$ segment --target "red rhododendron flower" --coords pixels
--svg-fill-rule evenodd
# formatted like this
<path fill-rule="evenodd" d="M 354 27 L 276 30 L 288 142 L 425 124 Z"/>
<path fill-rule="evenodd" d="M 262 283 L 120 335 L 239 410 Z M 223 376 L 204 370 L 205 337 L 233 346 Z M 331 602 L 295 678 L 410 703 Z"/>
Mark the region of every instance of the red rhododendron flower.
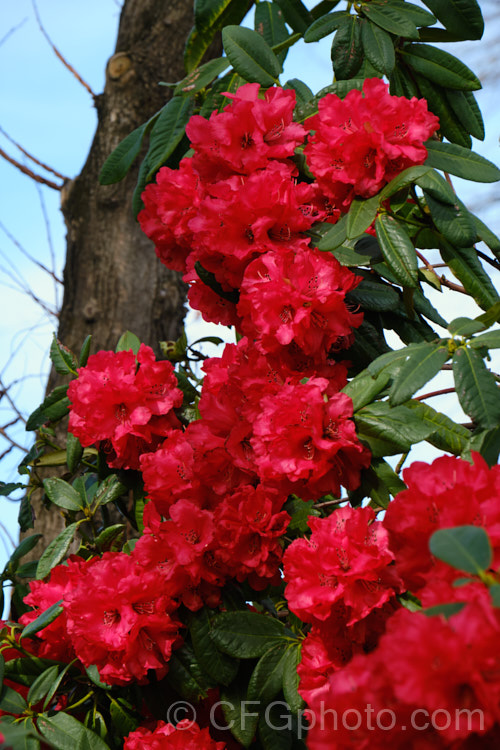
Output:
<path fill-rule="evenodd" d="M 439 457 L 431 465 L 416 461 L 402 474 L 409 489 L 401 491 L 387 509 L 384 525 L 389 533 L 389 545 L 395 556 L 397 569 L 409 589 L 416 593 L 430 580 L 442 577 L 450 582 L 457 577 L 457 571 L 444 563 L 433 558 L 429 550 L 429 538 L 438 529 L 464 525 L 476 525 L 484 527 L 489 534 L 494 551 L 493 567 L 497 569 L 500 565 L 500 506 L 498 499 L 500 492 L 500 466 L 489 467 L 479 454 L 474 454 L 474 465 L 460 458 L 448 456 Z"/>
<path fill-rule="evenodd" d="M 293 155 L 295 148 L 302 143 L 307 132 L 303 126 L 292 121 L 295 102 L 295 92 L 277 87 L 268 88 L 261 99 L 259 95 L 259 83 L 242 84 L 235 93 L 224 93 L 232 102 L 221 112 L 213 111 L 209 120 L 197 115 L 192 116 L 185 130 L 196 153 L 192 160 L 199 173 L 211 181 L 222 178 L 233 172 L 249 174 L 265 166 L 269 159 L 285 159 Z"/>
<path fill-rule="evenodd" d="M 372 197 L 388 182 L 408 167 L 424 163 L 428 153 L 423 143 L 439 128 L 438 118 L 427 110 L 427 101 L 421 99 L 390 96 L 387 84 L 377 78 L 365 80 L 362 92 L 352 89 L 343 100 L 333 94 L 328 94 L 318 102 L 318 113 L 304 123 L 314 131 L 304 151 L 310 169 L 316 178 L 322 191 L 333 200 L 334 204 L 346 211 L 355 196 Z"/>
<path fill-rule="evenodd" d="M 242 318 L 242 330 L 248 337 L 257 339 L 259 347 L 265 352 L 278 352 L 293 341 L 298 348 L 311 359 L 324 361 L 332 348 L 346 348 L 351 341 L 353 328 L 361 325 L 362 315 L 351 312 L 345 302 L 345 295 L 359 284 L 361 279 L 339 263 L 332 255 L 308 248 L 301 248 L 296 252 L 292 251 L 270 252 L 253 261 L 246 270 L 242 284 L 238 311 Z"/>
<path fill-rule="evenodd" d="M 85 666 L 96 665 L 103 680 L 109 684 L 125 684 L 134 680 L 140 683 L 146 682 L 148 669 L 155 670 L 160 678 L 165 675 L 172 648 L 181 642 L 178 633 L 180 625 L 174 614 L 177 605 L 161 586 L 161 579 L 152 571 L 141 568 L 133 558 L 124 553 L 107 552 L 100 558 L 93 558 L 81 568 L 80 577 L 64 595 L 64 607 L 67 618 L 67 628 L 77 655 Z"/>
<path fill-rule="evenodd" d="M 202 729 L 194 722 L 188 719 L 184 719 L 175 726 L 159 720 L 156 727 L 153 731 L 142 726 L 125 737 L 124 750 L 225 750 L 226 746 L 224 742 L 217 742 L 212 739 L 207 728 Z"/>
<path fill-rule="evenodd" d="M 370 508 L 358 508 L 343 507 L 335 511 L 327 518 L 310 518 L 309 525 L 312 531 L 310 539 L 296 539 L 284 554 L 284 575 L 288 585 L 285 593 L 291 610 L 305 621 L 315 623 L 326 620 L 332 613 L 334 605 L 341 601 L 347 609 L 348 618 L 346 624 L 350 625 L 364 618 L 373 610 L 380 607 L 402 590 L 401 583 L 392 564 L 394 557 L 388 548 L 388 536 L 381 522 L 375 521 L 375 512 Z"/>
<path fill-rule="evenodd" d="M 100 443 L 108 454 L 107 462 L 111 467 L 139 469 L 139 454 L 157 449 L 164 436 L 180 424 L 172 409 L 182 404 L 183 395 L 178 387 L 172 364 L 166 361 L 156 362 L 152 349 L 142 344 L 136 358 L 131 350 L 118 352 L 102 351 L 89 357 L 87 365 L 78 371 L 78 378 L 70 383 L 67 394 L 71 402 L 70 409 L 69 429 L 85 447 Z"/>

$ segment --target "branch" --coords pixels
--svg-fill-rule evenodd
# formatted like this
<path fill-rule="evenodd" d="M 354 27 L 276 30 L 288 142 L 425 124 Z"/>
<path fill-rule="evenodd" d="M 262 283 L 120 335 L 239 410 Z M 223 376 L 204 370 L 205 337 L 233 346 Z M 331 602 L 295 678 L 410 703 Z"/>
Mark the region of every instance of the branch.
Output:
<path fill-rule="evenodd" d="M 60 191 L 63 186 L 49 180 L 35 173 L 31 170 L 16 160 L 11 157 L 5 152 L 0 147 L 0 155 L 7 161 L 13 165 L 23 173 L 25 174 L 35 181 L 45 185 L 53 189 Z"/>
<path fill-rule="evenodd" d="M 26 150 L 9 135 L 4 129 L 0 127 L 0 133 L 8 140 L 14 145 L 26 156 L 33 162 L 47 171 L 52 173 L 57 177 L 64 181 L 69 179 L 67 176 L 63 175 L 56 170 L 47 165 L 39 160 L 31 154 Z"/>
<path fill-rule="evenodd" d="M 35 258 L 28 253 L 28 252 L 0 221 L 0 228 L 10 240 L 25 257 L 54 279 L 57 283 L 62 284 L 62 280 L 57 277 L 56 274 Z"/>
<path fill-rule="evenodd" d="M 78 73 L 68 62 L 53 43 L 42 24 L 41 20 L 35 0 L 32 0 L 32 4 L 38 25 L 43 35 L 52 48 L 58 58 L 66 68 L 88 92 L 95 100 L 96 96 L 90 87 Z"/>
<path fill-rule="evenodd" d="M 21 22 L 11 28 L 0 40 L 0 46 L 2 46 L 10 36 L 22 26 L 28 19 L 26 16 Z"/>
<path fill-rule="evenodd" d="M 414 397 L 414 400 L 421 401 L 433 397 L 456 392 L 454 387 L 450 387 L 446 388 L 427 393 L 417 397 Z"/>

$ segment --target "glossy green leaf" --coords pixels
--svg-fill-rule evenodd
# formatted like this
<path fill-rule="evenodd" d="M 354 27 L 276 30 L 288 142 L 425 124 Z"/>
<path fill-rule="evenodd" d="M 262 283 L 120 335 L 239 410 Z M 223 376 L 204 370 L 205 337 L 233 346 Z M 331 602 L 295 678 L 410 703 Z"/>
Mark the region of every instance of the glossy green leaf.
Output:
<path fill-rule="evenodd" d="M 201 670 L 192 648 L 185 643 L 181 648 L 176 650 L 172 655 L 169 661 L 169 670 L 167 678 L 170 685 L 184 698 L 189 701 L 196 701 L 207 697 L 207 691 L 212 685 L 205 674 Z"/>
<path fill-rule="evenodd" d="M 474 318 L 482 323 L 483 323 L 485 327 L 490 327 L 495 323 L 500 321 L 500 300 L 498 300 L 484 313 Z"/>
<path fill-rule="evenodd" d="M 63 480 L 55 477 L 45 479 L 43 483 L 46 494 L 50 501 L 56 505 L 65 509 L 76 512 L 83 509 L 84 504 L 79 494 L 73 487 Z"/>
<path fill-rule="evenodd" d="M 420 97 L 420 93 L 415 82 L 411 76 L 409 70 L 400 65 L 396 65 L 393 70 L 390 79 L 390 94 L 394 96 L 410 98 L 414 96 Z"/>
<path fill-rule="evenodd" d="M 490 331 L 475 337 L 469 341 L 469 346 L 473 348 L 480 348 L 484 347 L 491 348 L 500 348 L 500 330 L 496 330 Z"/>
<path fill-rule="evenodd" d="M 283 637 L 284 626 L 281 622 L 271 617 L 252 612 L 229 612 L 218 615 L 213 622 L 212 637 L 218 647 L 229 655 L 242 658 L 253 658 L 262 656 L 274 643 Z"/>
<path fill-rule="evenodd" d="M 254 704 L 248 704 L 247 699 L 247 686 L 242 679 L 233 682 L 230 686 L 221 688 L 220 695 L 221 704 L 226 724 L 235 738 L 244 748 L 248 748 L 251 744 L 254 738 L 258 722 L 259 712 L 259 706 Z"/>
<path fill-rule="evenodd" d="M 386 3 L 373 1 L 368 4 L 363 4 L 362 9 L 363 13 L 368 19 L 381 28 L 390 33 L 410 39 L 418 39 L 418 32 L 415 24 L 409 15 L 402 13 L 398 7 Z"/>
<path fill-rule="evenodd" d="M 418 184 L 417 180 L 430 172 L 430 168 L 422 165 L 407 168 L 385 186 L 378 196 L 381 205 L 385 200 L 401 190 L 413 184 Z"/>
<path fill-rule="evenodd" d="M 407 404 L 407 407 L 415 411 L 422 421 L 426 423 L 433 430 L 425 440 L 440 450 L 449 452 L 455 455 L 460 455 L 465 449 L 468 443 L 470 437 L 470 433 L 466 428 L 461 425 L 456 423 L 445 415 L 437 411 L 424 402 L 413 401 Z"/>
<path fill-rule="evenodd" d="M 399 370 L 408 356 L 415 351 L 425 350 L 428 344 L 425 343 L 421 344 L 413 344 L 409 347 L 389 351 L 375 358 L 370 364 L 367 369 L 370 374 L 374 377 L 384 370 L 392 374 Z"/>
<path fill-rule="evenodd" d="M 362 408 L 354 415 L 357 431 L 361 439 L 366 439 L 374 456 L 390 455 L 407 452 L 412 445 L 426 439 L 433 430 L 427 425 L 414 413 L 404 406 L 391 407 L 387 402 L 378 402 Z"/>
<path fill-rule="evenodd" d="M 350 15 L 339 28 L 334 37 L 331 49 L 331 56 L 335 77 L 339 80 L 352 79 L 359 69 L 363 58 L 363 49 L 361 41 L 361 28 L 360 19 L 356 16 Z"/>
<path fill-rule="evenodd" d="M 441 176 L 436 170 L 427 169 L 427 171 L 415 179 L 415 184 L 436 200 L 449 205 L 454 205 L 456 202 L 456 194 L 446 179 Z"/>
<path fill-rule="evenodd" d="M 419 289 L 413 291 L 413 302 L 415 311 L 429 320 L 443 327 L 447 328 L 447 321 L 441 316 L 439 312 L 424 295 Z"/>
<path fill-rule="evenodd" d="M 83 455 L 83 447 L 78 438 L 68 431 L 66 441 L 66 462 L 70 473 L 74 473 L 78 466 Z"/>
<path fill-rule="evenodd" d="M 463 285 L 466 290 L 483 310 L 489 310 L 499 299 L 496 289 L 489 276 L 484 270 L 473 247 L 469 248 L 454 246 L 442 239 L 440 250 L 443 261 L 447 264 L 453 273 Z"/>
<path fill-rule="evenodd" d="M 150 141 L 147 157 L 149 168 L 147 178 L 148 182 L 172 154 L 182 139 L 185 133 L 185 129 L 193 110 L 193 101 L 183 96 L 174 96 L 161 111 L 151 132 Z"/>
<path fill-rule="evenodd" d="M 447 361 L 449 354 L 447 346 L 433 344 L 429 343 L 417 353 L 413 353 L 404 363 L 394 381 L 389 394 L 389 399 L 393 405 L 402 404 L 408 400 L 440 371 L 443 364 Z"/>
<path fill-rule="evenodd" d="M 190 96 L 206 87 L 211 83 L 225 70 L 229 67 L 229 61 L 224 57 L 220 57 L 209 61 L 193 70 L 183 79 L 178 83 L 173 93 L 175 97 L 188 95 Z"/>
<path fill-rule="evenodd" d="M 26 430 L 31 431 L 36 430 L 47 422 L 56 421 L 60 419 L 68 413 L 70 401 L 67 397 L 67 385 L 55 386 L 53 391 L 46 397 L 42 403 L 29 417 L 26 424 Z"/>
<path fill-rule="evenodd" d="M 194 15 L 196 28 L 201 32 L 205 31 L 213 27 L 222 14 L 230 4 L 231 0 L 195 0 L 194 5 Z"/>
<path fill-rule="evenodd" d="M 391 373 L 382 371 L 374 377 L 370 374 L 368 370 L 364 370 L 349 382 L 341 391 L 345 393 L 353 400 L 353 410 L 356 412 L 363 406 L 369 403 L 385 388 L 389 381 Z"/>
<path fill-rule="evenodd" d="M 369 199 L 355 198 L 351 204 L 347 217 L 347 224 L 346 233 L 348 239 L 356 238 L 363 234 L 367 230 L 375 219 L 379 206 L 379 196 L 375 196 Z"/>
<path fill-rule="evenodd" d="M 484 29 L 484 23 L 479 5 L 477 0 L 424 0 L 425 4 L 450 33 L 454 35 L 459 39 L 469 39 L 474 40 L 481 39 Z"/>
<path fill-rule="evenodd" d="M 36 533 L 21 540 L 19 544 L 10 556 L 9 560 L 5 568 L 15 569 L 19 560 L 31 551 L 37 544 L 39 540 L 44 534 Z"/>
<path fill-rule="evenodd" d="M 22 714 L 28 707 L 25 698 L 18 692 L 12 688 L 6 685 L 4 685 L 0 694 L 0 711 L 17 715 Z"/>
<path fill-rule="evenodd" d="M 344 216 L 323 235 L 317 246 L 320 251 L 331 251 L 342 245 L 347 238 L 347 216 Z"/>
<path fill-rule="evenodd" d="M 62 599 L 49 607 L 36 618 L 23 628 L 20 638 L 32 637 L 49 625 L 63 612 Z"/>
<path fill-rule="evenodd" d="M 298 688 L 300 680 L 297 670 L 301 660 L 301 645 L 299 641 L 297 645 L 293 645 L 288 648 L 286 652 L 283 669 L 283 694 L 292 714 L 298 713 L 304 707 L 304 701 L 298 692 Z"/>
<path fill-rule="evenodd" d="M 466 606 L 465 602 L 451 602 L 449 603 L 445 603 L 426 608 L 421 610 L 422 613 L 429 617 L 438 616 L 445 617 L 443 618 L 448 619 L 462 610 Z"/>
<path fill-rule="evenodd" d="M 427 204 L 430 211 L 433 222 L 439 232 L 451 243 L 456 246 L 463 247 L 470 247 L 476 240 L 476 230 L 472 215 L 468 211 L 462 202 L 457 198 L 454 205 L 437 200 L 424 191 Z"/>
<path fill-rule="evenodd" d="M 428 153 L 426 165 L 452 174 L 467 180 L 489 183 L 498 181 L 500 177 L 500 171 L 494 164 L 483 157 L 467 149 L 455 144 L 444 143 L 437 141 L 428 141 L 425 143 Z"/>
<path fill-rule="evenodd" d="M 447 90 L 412 70 L 413 77 L 418 87 L 421 96 L 427 100 L 429 110 L 439 118 L 439 131 L 442 137 L 461 147 L 468 149 L 472 148 L 472 142 L 469 134 L 457 117 L 449 104 L 446 94 Z"/>
<path fill-rule="evenodd" d="M 93 501 L 96 506 L 104 505 L 110 502 L 114 502 L 127 492 L 127 487 L 121 483 L 116 475 L 111 474 L 100 484 L 97 490 Z"/>
<path fill-rule="evenodd" d="M 185 69 L 189 73 L 199 66 L 205 53 L 210 45 L 216 33 L 221 30 L 224 26 L 232 24 L 240 24 L 248 10 L 248 0 L 207 0 L 201 0 L 198 16 L 200 27 L 195 26 L 189 36 L 185 46 L 184 59 Z"/>
<path fill-rule="evenodd" d="M 37 579 L 41 579 L 48 575 L 53 567 L 61 562 L 68 551 L 77 529 L 81 521 L 71 524 L 60 533 L 47 547 L 40 558 L 37 568 Z"/>
<path fill-rule="evenodd" d="M 423 27 L 433 25 L 436 21 L 435 16 L 428 11 L 418 6 L 408 2 L 405 0 L 403 4 L 400 0 L 389 0 L 389 3 L 397 7 L 399 13 L 410 17 L 416 26 L 420 26 Z"/>
<path fill-rule="evenodd" d="M 332 33 L 336 30 L 348 19 L 350 14 L 346 11 L 338 11 L 326 14 L 315 20 L 304 33 L 304 41 L 307 43 L 316 42 Z"/>
<path fill-rule="evenodd" d="M 478 432 L 476 432 L 471 436 L 468 447 L 463 452 L 462 456 L 468 460 L 472 460 L 471 452 L 476 452 L 480 453 L 490 467 L 497 464 L 500 452 L 500 425 L 497 425 L 496 427 Z"/>
<path fill-rule="evenodd" d="M 58 664 L 50 667 L 36 678 L 28 691 L 27 700 L 30 705 L 35 705 L 45 697 L 58 677 L 59 669 Z"/>
<path fill-rule="evenodd" d="M 500 608 L 500 584 L 494 584 L 494 585 L 489 588 L 491 589 L 489 589 L 492 601 L 492 606 L 496 608 Z"/>
<path fill-rule="evenodd" d="M 484 140 L 485 135 L 485 131 L 483 119 L 473 93 L 469 91 L 460 91 L 449 89 L 445 89 L 445 95 L 447 100 L 455 115 L 467 131 L 474 137 L 480 140 Z"/>
<path fill-rule="evenodd" d="M 394 44 L 390 35 L 380 27 L 364 18 L 361 29 L 361 37 L 365 56 L 376 69 L 388 77 L 390 76 L 395 64 L 395 59 Z"/>
<path fill-rule="evenodd" d="M 265 712 L 261 714 L 258 723 L 258 737 L 260 742 L 259 747 L 263 750 L 292 750 L 293 736 L 291 728 L 291 718 L 286 709 L 286 705 L 278 699 L 267 706 Z"/>
<path fill-rule="evenodd" d="M 440 529 L 433 533 L 429 541 L 429 549 L 434 556 L 455 568 L 473 574 L 478 574 L 490 568 L 493 556 L 490 541 L 484 528 L 473 525 L 466 525 L 456 527 Z"/>
<path fill-rule="evenodd" d="M 296 78 L 292 78 L 287 81 L 283 88 L 286 89 L 293 89 L 296 94 L 297 103 L 306 103 L 310 102 L 313 98 L 313 93 L 309 87 L 302 81 Z"/>
<path fill-rule="evenodd" d="M 491 250 L 497 259 L 500 259 L 500 239 L 476 216 L 472 216 L 475 224 L 478 237 L 479 240 L 484 242 Z"/>
<path fill-rule="evenodd" d="M 263 705 L 269 703 L 280 691 L 282 687 L 284 667 L 288 648 L 286 643 L 282 642 L 278 642 L 265 652 L 257 663 L 253 671 L 248 684 L 247 699 L 250 701 L 258 701 Z"/>
<path fill-rule="evenodd" d="M 112 722 L 120 736 L 125 736 L 136 729 L 140 720 L 133 706 L 122 697 L 114 697 L 110 694 L 109 698 L 110 702 L 109 709 Z"/>
<path fill-rule="evenodd" d="M 486 367 L 482 357 L 477 350 L 466 347 L 459 347 L 455 352 L 453 358 L 453 370 L 457 395 L 463 409 L 479 427 L 485 429 L 494 427 L 500 423 L 500 392 L 494 376 Z"/>
<path fill-rule="evenodd" d="M 386 214 L 377 216 L 375 223 L 377 236 L 385 261 L 394 274 L 400 284 L 406 287 L 415 287 L 418 283 L 418 265 L 415 249 L 403 225 L 396 219 Z"/>
<path fill-rule="evenodd" d="M 222 34 L 224 49 L 229 60 L 235 71 L 246 80 L 251 82 L 255 81 L 266 87 L 276 84 L 282 69 L 280 62 L 265 40 L 256 32 L 247 28 L 232 25 L 224 28 Z"/>
<path fill-rule="evenodd" d="M 443 87 L 460 90 L 477 90 L 481 88 L 481 84 L 478 78 L 468 67 L 457 58 L 441 49 L 430 45 L 414 43 L 403 48 L 401 54 L 406 63 L 423 76 Z"/>
<path fill-rule="evenodd" d="M 144 139 L 148 131 L 153 126 L 153 119 L 137 128 L 131 133 L 124 138 L 108 157 L 102 167 L 99 177 L 99 181 L 101 185 L 109 185 L 120 181 L 125 177 L 141 150 Z"/>
<path fill-rule="evenodd" d="M 78 363 L 79 367 L 82 367 L 86 365 L 88 360 L 92 338 L 89 334 L 84 340 L 80 351 Z"/>
<path fill-rule="evenodd" d="M 220 651 L 215 645 L 211 636 L 212 625 L 210 615 L 205 607 L 192 616 L 189 627 L 194 650 L 197 660 L 201 667 L 212 679 L 216 680 L 218 684 L 229 685 L 235 678 L 238 671 L 239 661 Z"/>
<path fill-rule="evenodd" d="M 463 336 L 467 337 L 473 334 L 484 330 L 485 326 L 479 321 L 465 317 L 457 317 L 449 323 L 447 327 L 450 333 L 455 336 Z"/>
<path fill-rule="evenodd" d="M 285 20 L 295 33 L 297 32 L 303 35 L 311 24 L 313 20 L 313 18 L 302 1 L 300 0 L 274 0 L 282 10 Z"/>
<path fill-rule="evenodd" d="M 289 33 L 286 26 L 281 8 L 273 2 L 268 2 L 263 0 L 256 5 L 255 9 L 254 30 L 262 35 L 267 44 L 272 48 L 289 38 Z M 287 53 L 287 49 L 277 54 L 278 59 L 282 65 Z"/>
<path fill-rule="evenodd" d="M 59 374 L 66 375 L 76 375 L 77 366 L 77 362 L 75 357 L 71 351 L 60 343 L 54 333 L 54 335 L 51 343 L 50 352 L 50 357 L 55 369 Z"/>
<path fill-rule="evenodd" d="M 349 302 L 355 305 L 358 305 L 368 310 L 378 311 L 393 310 L 397 309 L 400 304 L 400 295 L 392 286 L 367 279 L 363 279 L 360 285 L 347 294 Z"/>
<path fill-rule="evenodd" d="M 94 732 L 85 726 L 74 717 L 61 711 L 52 716 L 44 715 L 40 715 L 37 719 L 37 723 L 39 730 L 44 737 L 51 742 L 59 750 L 100 750 L 109 750 L 109 746 Z"/>

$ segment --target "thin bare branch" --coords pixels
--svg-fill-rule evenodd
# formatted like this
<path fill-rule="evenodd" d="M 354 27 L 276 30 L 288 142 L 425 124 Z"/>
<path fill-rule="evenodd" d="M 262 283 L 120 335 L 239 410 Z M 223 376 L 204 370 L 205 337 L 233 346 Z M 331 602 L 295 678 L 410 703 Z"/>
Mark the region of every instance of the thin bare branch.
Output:
<path fill-rule="evenodd" d="M 16 448 L 26 453 L 28 452 L 28 449 L 18 443 L 12 438 L 11 438 L 3 427 L 0 427 L 0 435 L 2 436 L 11 444 L 12 448 Z"/>
<path fill-rule="evenodd" d="M 420 396 L 414 397 L 414 400 L 421 401 L 433 397 L 452 393 L 456 392 L 454 387 L 449 387 L 424 394 Z"/>
<path fill-rule="evenodd" d="M 67 69 L 95 100 L 96 96 L 90 86 L 86 82 L 70 64 L 59 51 L 50 38 L 43 25 L 38 10 L 37 5 L 35 0 L 32 0 L 32 4 L 38 25 L 43 35 L 52 48 L 57 57 Z"/>
<path fill-rule="evenodd" d="M 58 184 L 44 177 L 33 172 L 33 171 L 16 160 L 0 148 L 0 154 L 3 158 L 14 166 L 20 171 L 35 181 L 45 185 L 51 188 L 59 191 L 62 189 L 62 185 L 58 185 Z"/>
<path fill-rule="evenodd" d="M 47 165 L 35 157 L 26 150 L 7 133 L 4 129 L 0 127 L 0 133 L 10 142 L 17 148 L 28 158 L 36 164 L 44 169 L 64 181 L 70 179 L 51 167 Z"/>
<path fill-rule="evenodd" d="M 38 267 L 45 272 L 59 284 L 63 284 L 62 280 L 57 277 L 53 271 L 52 271 L 39 261 L 30 254 L 9 231 L 0 220 L 0 228 L 9 239 L 26 258 L 32 262 Z M 44 219 L 46 216 L 44 213 Z"/>
<path fill-rule="evenodd" d="M 16 25 L 11 28 L 0 40 L 0 46 L 1 46 L 6 42 L 8 38 L 20 28 L 25 24 L 29 17 L 25 17 L 23 20 Z"/>

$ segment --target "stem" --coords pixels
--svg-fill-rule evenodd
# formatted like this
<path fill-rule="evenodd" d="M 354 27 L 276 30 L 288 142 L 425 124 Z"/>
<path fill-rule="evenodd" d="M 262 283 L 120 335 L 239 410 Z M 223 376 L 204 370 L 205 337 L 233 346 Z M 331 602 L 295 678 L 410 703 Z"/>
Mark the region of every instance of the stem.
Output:
<path fill-rule="evenodd" d="M 420 401 L 433 397 L 446 394 L 452 393 L 456 392 L 454 387 L 448 387 L 450 388 L 445 388 L 424 394 L 420 396 L 414 398 L 414 400 Z"/>

